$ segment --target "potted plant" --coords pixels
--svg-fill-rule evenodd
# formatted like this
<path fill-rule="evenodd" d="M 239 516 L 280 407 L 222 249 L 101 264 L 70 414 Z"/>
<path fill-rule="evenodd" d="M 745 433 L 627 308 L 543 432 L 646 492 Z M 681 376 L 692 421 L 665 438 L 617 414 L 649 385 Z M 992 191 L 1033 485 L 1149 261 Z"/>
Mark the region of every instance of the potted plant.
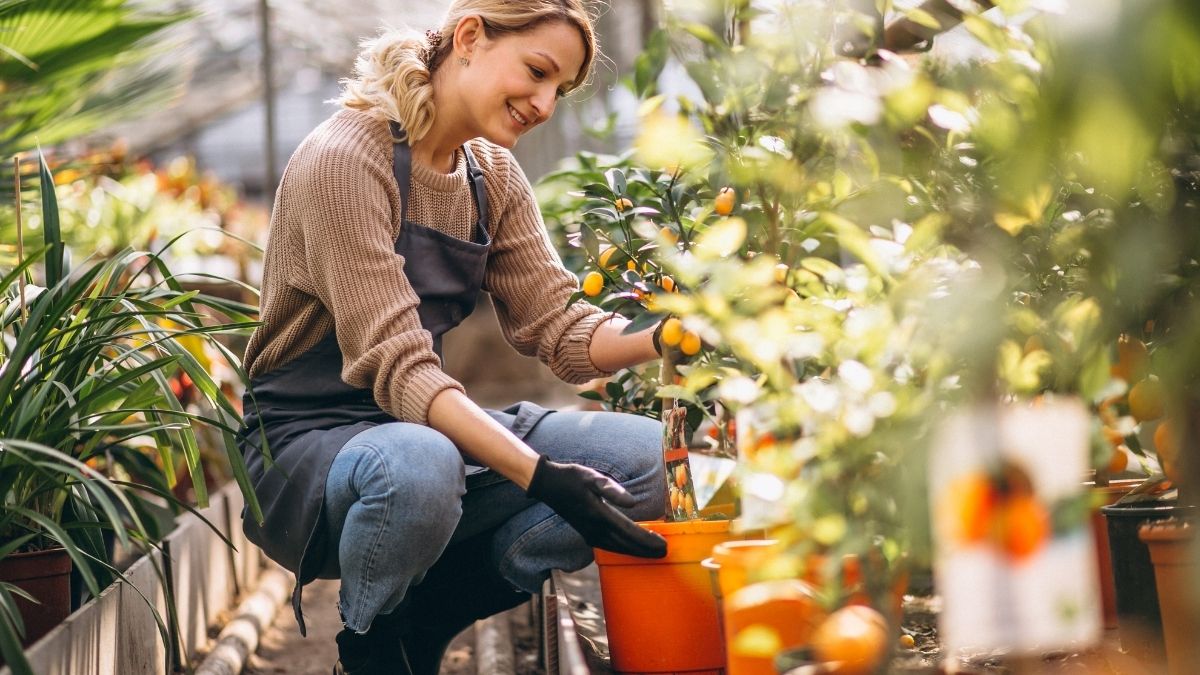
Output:
<path fill-rule="evenodd" d="M 196 501 L 205 506 L 207 496 L 197 440 L 197 424 L 219 429 L 227 459 L 253 513 L 259 511 L 234 439 L 240 420 L 236 410 L 186 344 L 190 339 L 208 343 L 236 367 L 238 360 L 215 337 L 249 330 L 254 325 L 247 306 L 185 290 L 157 252 L 122 251 L 110 258 L 86 262 L 74 271 L 66 267 L 52 178 L 44 160 L 41 165 L 42 225 L 46 245 L 25 255 L 0 279 L 3 307 L 0 311 L 0 438 L 6 439 L 0 453 L 0 517 L 6 558 L 59 545 L 94 596 L 119 574 L 103 539 L 106 532 L 130 548 L 153 546 L 163 534 L 153 518 L 157 507 L 192 508 L 172 497 L 177 460 L 193 479 Z M 0 612 L 0 648 L 14 672 L 29 672 L 20 649 L 21 615 L 14 603 L 12 587 L 6 586 L 4 611 Z M 206 418 L 182 406 L 169 381 L 178 373 L 186 373 L 214 413 Z M 34 285 L 30 272 L 44 259 L 44 285 Z M 214 312 L 229 318 L 222 323 L 212 320 Z"/>

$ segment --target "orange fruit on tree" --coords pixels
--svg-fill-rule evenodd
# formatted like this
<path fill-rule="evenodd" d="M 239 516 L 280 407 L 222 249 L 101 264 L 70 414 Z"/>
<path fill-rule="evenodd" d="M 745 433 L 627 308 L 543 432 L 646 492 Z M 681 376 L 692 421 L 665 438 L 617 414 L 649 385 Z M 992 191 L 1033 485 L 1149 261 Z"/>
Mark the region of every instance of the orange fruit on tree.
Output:
<path fill-rule="evenodd" d="M 668 241 L 672 246 L 678 242 L 678 237 L 674 231 L 669 226 L 663 226 L 659 231 L 659 236 Z"/>
<path fill-rule="evenodd" d="M 637 271 L 637 263 L 633 260 L 629 260 L 626 265 L 627 269 L 631 271 Z"/>
<path fill-rule="evenodd" d="M 811 644 L 816 659 L 825 662 L 841 662 L 841 667 L 836 671 L 842 675 L 864 675 L 875 672 L 886 655 L 890 641 L 886 621 L 878 611 L 864 605 L 848 605 L 830 614 L 817 628 L 812 635 Z"/>
<path fill-rule="evenodd" d="M 1162 386 L 1157 377 L 1150 376 L 1134 385 L 1130 391 L 1128 397 L 1130 411 L 1134 418 L 1141 422 L 1157 419 L 1163 415 L 1164 409 L 1164 400 Z"/>
<path fill-rule="evenodd" d="M 1118 339 L 1117 348 L 1117 362 L 1110 367 L 1111 376 L 1122 379 L 1128 383 L 1136 382 L 1142 375 L 1148 363 L 1148 349 L 1143 341 L 1123 333 Z"/>
<path fill-rule="evenodd" d="M 604 277 L 599 272 L 593 271 L 587 274 L 584 279 L 582 285 L 582 289 L 585 294 L 590 297 L 595 297 L 602 291 L 604 284 Z"/>
<path fill-rule="evenodd" d="M 622 197 L 615 200 L 615 206 L 618 212 L 622 212 L 633 207 L 633 204 L 631 200 L 624 197 Z"/>
<path fill-rule="evenodd" d="M 899 641 L 900 646 L 905 649 L 915 649 L 915 639 L 912 635 L 905 633 L 900 636 Z"/>
<path fill-rule="evenodd" d="M 1160 464 L 1164 472 L 1172 482 L 1178 482 L 1179 477 L 1176 471 L 1181 439 L 1181 429 L 1177 429 L 1178 423 L 1176 419 L 1165 419 L 1158 426 L 1154 433 L 1153 438 L 1156 453 Z"/>
<path fill-rule="evenodd" d="M 665 275 L 660 279 L 660 285 L 665 291 L 670 292 L 675 292 L 677 287 L 675 282 L 672 277 Z"/>
<path fill-rule="evenodd" d="M 692 356 L 700 352 L 701 346 L 701 339 L 696 333 L 689 331 L 685 331 L 679 344 L 679 348 L 682 353 L 688 356 Z"/>
<path fill-rule="evenodd" d="M 736 196 L 736 192 L 730 187 L 727 186 L 720 189 L 714 201 L 714 208 L 717 214 L 724 216 L 728 216 L 733 212 Z"/>
<path fill-rule="evenodd" d="M 1125 436 L 1118 430 L 1105 424 L 1102 428 L 1102 433 L 1111 446 L 1115 448 L 1121 446 L 1125 441 Z"/>
<path fill-rule="evenodd" d="M 600 266 L 606 269 L 613 269 L 617 266 L 612 261 L 613 256 L 617 254 L 618 249 L 614 246 L 610 246 L 601 250 L 598 260 Z"/>
<path fill-rule="evenodd" d="M 1114 447 L 1112 455 L 1107 466 L 1108 473 L 1113 474 L 1119 473 L 1123 471 L 1127 468 L 1129 461 L 1128 455 L 1123 447 Z"/>
<path fill-rule="evenodd" d="M 782 284 L 786 282 L 787 276 L 790 268 L 784 263 L 775 264 L 774 271 L 774 278 L 777 283 Z"/>
<path fill-rule="evenodd" d="M 1049 514 L 1044 506 L 1031 494 L 1010 495 L 1000 507 L 993 522 L 994 529 L 993 534 L 996 544 L 1013 559 L 1022 560 L 1036 552 L 1044 545 L 1051 532 L 1051 526 Z"/>
<path fill-rule="evenodd" d="M 670 317 L 664 321 L 660 336 L 660 340 L 663 345 L 673 347 L 679 345 L 684 335 L 684 331 L 680 320 L 674 317 Z"/>

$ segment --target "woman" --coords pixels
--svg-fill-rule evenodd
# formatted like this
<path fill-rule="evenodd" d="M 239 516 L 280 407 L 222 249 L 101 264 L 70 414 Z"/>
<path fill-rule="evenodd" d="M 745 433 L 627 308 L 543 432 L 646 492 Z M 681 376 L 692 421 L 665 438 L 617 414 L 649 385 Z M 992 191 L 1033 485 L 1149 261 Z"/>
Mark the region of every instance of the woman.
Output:
<path fill-rule="evenodd" d="M 578 285 L 551 246 L 527 180 L 509 152 L 521 136 L 553 115 L 558 98 L 586 81 L 596 51 L 590 18 L 579 0 L 456 0 L 439 30 L 420 37 L 394 31 L 366 44 L 340 100 L 344 107 L 305 139 L 288 164 L 277 195 L 265 260 L 260 325 L 244 357 L 251 377 L 242 447 L 266 520 L 244 519 L 248 537 L 298 576 L 292 602 L 303 634 L 300 587 L 318 577 L 341 578 L 339 606 L 344 624 L 334 673 L 436 672 L 445 644 L 476 619 L 519 604 L 538 589 L 552 568 L 577 569 L 590 563 L 592 546 L 643 556 L 665 556 L 666 542 L 632 523 L 664 513 L 659 423 L 616 413 L 552 412 L 526 402 L 502 411 L 482 411 L 441 368 L 440 338 L 472 311 L 479 290 L 491 292 L 505 338 L 522 354 L 536 355 L 562 379 L 576 384 L 658 356 L 653 333 L 621 334 L 629 322 L 582 303 L 563 310 Z"/>

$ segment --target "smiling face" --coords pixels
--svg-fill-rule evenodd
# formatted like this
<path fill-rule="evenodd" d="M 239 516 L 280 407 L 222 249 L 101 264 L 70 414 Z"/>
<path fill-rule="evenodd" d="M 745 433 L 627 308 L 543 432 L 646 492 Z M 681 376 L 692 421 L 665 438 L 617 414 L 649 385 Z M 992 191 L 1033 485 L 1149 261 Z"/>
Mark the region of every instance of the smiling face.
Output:
<path fill-rule="evenodd" d="M 503 147 L 512 148 L 523 134 L 552 116 L 559 98 L 579 77 L 585 54 L 583 39 L 576 27 L 564 21 L 547 21 L 525 32 L 497 35 L 491 39 L 478 30 L 469 34 L 455 50 L 457 59 L 460 48 L 470 64 L 463 68 L 456 60 L 445 63 L 442 68 L 456 69 L 460 122 L 469 127 L 473 136 L 480 136 Z"/>

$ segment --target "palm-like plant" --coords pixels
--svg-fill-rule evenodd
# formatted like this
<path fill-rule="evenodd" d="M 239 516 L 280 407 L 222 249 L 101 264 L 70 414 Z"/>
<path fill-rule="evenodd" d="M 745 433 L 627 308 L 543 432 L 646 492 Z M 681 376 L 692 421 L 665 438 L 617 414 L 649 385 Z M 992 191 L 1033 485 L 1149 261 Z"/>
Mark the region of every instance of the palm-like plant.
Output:
<path fill-rule="evenodd" d="M 109 529 L 125 544 L 152 545 L 154 532 L 147 514 L 154 499 L 182 508 L 171 495 L 178 460 L 191 475 L 199 505 L 207 502 L 196 424 L 207 425 L 220 431 L 226 455 L 254 516 L 262 518 L 234 438 L 241 417 L 186 342 L 200 341 L 236 365 L 239 360 L 215 337 L 252 329 L 249 306 L 185 290 L 157 253 L 127 250 L 72 272 L 65 267 L 51 176 L 43 160 L 41 168 L 45 246 L 0 278 L 0 435 L 0 447 L 0 557 L 24 548 L 65 547 L 94 595 L 115 576 L 100 534 Z M 0 589 L 0 647 L 6 660 L 20 672 L 19 620 L 9 594 Z M 205 417 L 183 406 L 171 387 L 170 376 L 182 372 L 191 379 L 204 406 L 213 412 Z M 44 258 L 46 288 L 24 283 L 33 264 Z M 143 454 L 151 446 L 157 456 Z"/>
<path fill-rule="evenodd" d="M 162 94 L 173 76 L 161 69 L 149 72 L 144 65 L 150 50 L 145 39 L 188 17 L 183 13 L 149 14 L 125 0 L 0 0 L 0 125 L 0 158 L 32 148 L 36 143 L 51 145 L 90 131 L 132 107 L 153 104 L 153 96 Z"/>

